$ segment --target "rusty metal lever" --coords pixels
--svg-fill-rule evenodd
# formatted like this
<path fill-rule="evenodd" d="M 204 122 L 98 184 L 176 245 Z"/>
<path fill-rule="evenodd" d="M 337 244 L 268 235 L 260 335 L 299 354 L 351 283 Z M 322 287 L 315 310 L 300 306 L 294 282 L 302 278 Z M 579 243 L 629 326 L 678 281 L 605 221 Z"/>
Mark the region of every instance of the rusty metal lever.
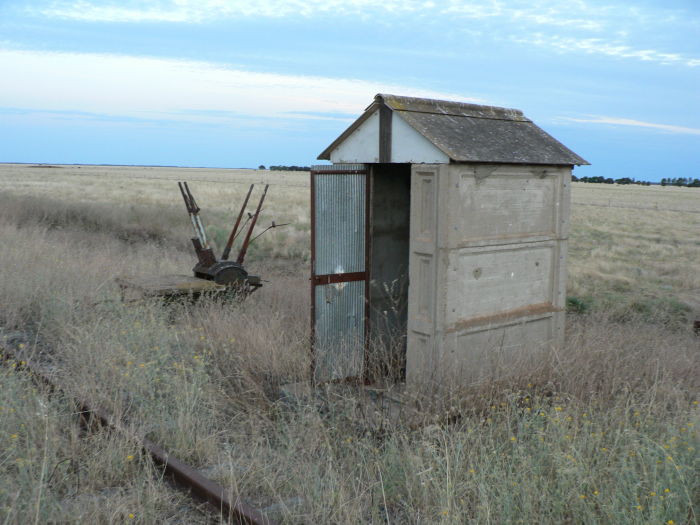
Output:
<path fill-rule="evenodd" d="M 254 187 L 254 184 L 251 184 L 245 199 L 233 228 L 230 234 L 228 241 L 222 254 L 221 260 L 228 260 L 231 249 L 234 241 L 236 237 L 237 231 Z"/>
<path fill-rule="evenodd" d="M 252 219 L 251 224 L 247 232 L 236 261 L 238 264 L 242 264 L 244 260 L 250 241 L 251 236 L 256 223 L 260 213 L 264 200 L 269 187 L 269 184 L 265 186 L 265 187 L 255 213 Z"/>

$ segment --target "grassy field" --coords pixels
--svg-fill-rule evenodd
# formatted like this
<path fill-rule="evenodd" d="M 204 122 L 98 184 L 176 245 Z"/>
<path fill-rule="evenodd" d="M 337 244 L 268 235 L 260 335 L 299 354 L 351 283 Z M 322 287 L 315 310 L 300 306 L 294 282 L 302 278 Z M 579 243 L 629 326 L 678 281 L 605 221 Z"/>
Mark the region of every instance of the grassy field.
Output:
<path fill-rule="evenodd" d="M 0 323 L 5 335 L 17 330 L 31 336 L 10 341 L 16 347 L 55 356 L 59 379 L 74 392 L 127 419 L 135 431 L 146 434 L 282 523 L 696 523 L 700 503 L 699 410 L 700 354 L 690 323 L 700 316 L 700 193 L 697 189 L 574 184 L 569 265 L 570 307 L 566 346 L 531 369 L 515 371 L 507 381 L 453 394 L 445 403 L 467 407 L 460 419 L 442 417 L 418 428 L 400 422 L 368 418 L 352 389 L 331 398 L 321 410 L 312 402 L 291 405 L 278 401 L 279 386 L 308 378 L 308 265 L 309 251 L 308 174 L 244 170 L 0 165 Z M 0 372 L 0 523 L 195 523 L 206 518 L 160 482 L 149 460 L 112 435 L 80 435 L 69 401 L 40 390 L 11 364 Z M 205 301 L 195 307 L 168 309 L 157 303 L 121 304 L 114 280 L 117 276 L 188 272 L 195 260 L 188 242 L 190 227 L 174 180 L 189 180 L 211 237 L 221 246 L 250 182 L 271 184 L 261 224 L 293 222 L 289 228 L 272 230 L 252 246 L 246 267 L 270 282 L 240 306 Z"/>

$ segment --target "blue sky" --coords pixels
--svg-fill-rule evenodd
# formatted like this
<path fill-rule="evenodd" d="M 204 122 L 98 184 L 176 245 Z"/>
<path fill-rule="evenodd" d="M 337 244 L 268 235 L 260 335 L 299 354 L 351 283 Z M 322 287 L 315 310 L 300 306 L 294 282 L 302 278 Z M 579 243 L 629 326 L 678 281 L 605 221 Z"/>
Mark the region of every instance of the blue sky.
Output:
<path fill-rule="evenodd" d="M 98 2 L 87 0 L 0 0 L 0 162 L 147 164 L 232 167 L 284 164 L 307 165 L 359 115 L 377 92 L 452 99 L 516 108 L 594 165 L 576 169 L 579 176 L 633 177 L 655 181 L 663 177 L 700 177 L 700 2 L 696 0 L 636 1 L 572 0 L 445 0 L 304 0 L 120 0 Z"/>

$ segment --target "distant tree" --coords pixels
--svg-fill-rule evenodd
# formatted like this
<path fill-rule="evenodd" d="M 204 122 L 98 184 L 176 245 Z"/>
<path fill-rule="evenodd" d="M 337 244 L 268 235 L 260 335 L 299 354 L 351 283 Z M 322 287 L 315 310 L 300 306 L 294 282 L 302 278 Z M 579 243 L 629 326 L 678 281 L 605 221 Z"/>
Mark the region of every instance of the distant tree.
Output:
<path fill-rule="evenodd" d="M 266 170 L 266 167 L 263 165 L 261 165 L 257 168 L 260 170 Z"/>
<path fill-rule="evenodd" d="M 308 166 L 299 166 L 293 165 L 289 166 L 283 165 L 276 165 L 274 166 L 270 166 L 269 170 L 276 171 L 310 171 L 310 167 Z"/>
<path fill-rule="evenodd" d="M 576 175 L 572 174 L 571 178 L 572 182 L 578 182 L 579 180 L 579 179 Z"/>
<path fill-rule="evenodd" d="M 618 178 L 620 179 L 607 178 L 600 176 L 587 177 L 587 176 L 576 178 L 572 174 L 572 181 L 585 182 L 583 183 L 612 184 L 614 183 L 624 185 L 634 184 L 648 186 L 652 183 L 645 181 L 638 181 L 634 178 L 626 177 Z M 661 185 L 671 184 L 671 179 L 662 179 Z"/>
<path fill-rule="evenodd" d="M 666 178 L 662 178 L 660 182 L 661 187 L 662 186 L 666 186 L 668 183 L 668 179 Z"/>

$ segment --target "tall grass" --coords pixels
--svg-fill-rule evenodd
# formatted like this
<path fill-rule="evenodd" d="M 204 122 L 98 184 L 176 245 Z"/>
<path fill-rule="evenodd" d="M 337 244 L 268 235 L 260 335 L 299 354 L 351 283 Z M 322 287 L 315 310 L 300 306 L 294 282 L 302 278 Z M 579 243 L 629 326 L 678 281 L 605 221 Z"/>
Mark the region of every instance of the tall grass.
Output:
<path fill-rule="evenodd" d="M 71 401 L 38 389 L 27 373 L 15 371 L 19 363 L 12 362 L 0 371 L 0 516 L 3 524 L 90 523 L 179 523 L 204 523 L 207 519 L 185 496 L 171 491 L 158 480 L 158 475 L 149 459 L 141 456 L 134 444 L 116 436 L 104 433 L 84 435 L 80 432 L 74 406 Z"/>
<path fill-rule="evenodd" d="M 237 496 L 288 523 L 695 523 L 700 501 L 698 388 L 700 384 L 698 341 L 686 326 L 628 308 L 626 316 L 600 302 L 590 313 L 569 316 L 566 346 L 496 380 L 443 393 L 444 398 L 415 407 L 423 424 L 378 413 L 359 390 L 342 386 L 296 402 L 279 400 L 280 385 L 308 380 L 308 273 L 303 258 L 251 259 L 251 269 L 271 281 L 240 305 L 204 300 L 196 305 L 166 306 L 156 302 L 121 304 L 113 279 L 121 274 L 187 273 L 194 259 L 185 246 L 168 236 L 122 236 L 132 212 L 126 209 L 29 199 L 6 205 L 0 213 L 0 271 L 0 327 L 28 332 L 25 351 L 52 354 L 60 380 L 72 391 L 124 418 L 135 433 L 148 435 L 229 488 Z M 2 407 L 14 411 L 0 413 L 0 439 L 5 450 L 0 468 L 0 522 L 21 523 L 41 522 L 110 522 L 135 520 L 150 523 L 178 513 L 179 499 L 159 483 L 146 459 L 139 457 L 128 442 L 104 435 L 84 437 L 71 420 L 71 403 L 36 389 L 28 378 L 9 369 L 0 373 Z M 144 231 L 169 231 L 168 211 L 130 222 Z M 182 507 L 186 523 L 202 519 L 193 507 Z M 38 209 L 48 217 L 37 221 Z"/>

